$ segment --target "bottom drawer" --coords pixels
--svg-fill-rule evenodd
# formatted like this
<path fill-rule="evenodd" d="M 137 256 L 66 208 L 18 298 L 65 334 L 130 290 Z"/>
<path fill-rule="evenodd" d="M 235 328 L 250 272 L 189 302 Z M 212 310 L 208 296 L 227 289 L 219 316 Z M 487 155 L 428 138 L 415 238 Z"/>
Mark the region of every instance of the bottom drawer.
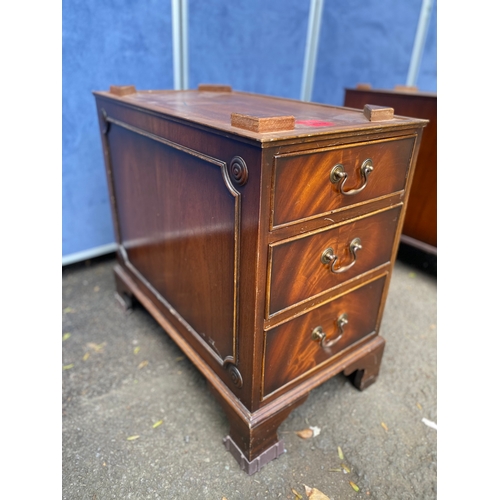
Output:
<path fill-rule="evenodd" d="M 264 397 L 269 395 L 283 386 L 303 376 L 308 375 L 319 369 L 321 365 L 354 343 L 375 331 L 386 276 L 384 275 L 307 313 L 269 330 L 265 335 L 265 352 L 263 381 Z"/>

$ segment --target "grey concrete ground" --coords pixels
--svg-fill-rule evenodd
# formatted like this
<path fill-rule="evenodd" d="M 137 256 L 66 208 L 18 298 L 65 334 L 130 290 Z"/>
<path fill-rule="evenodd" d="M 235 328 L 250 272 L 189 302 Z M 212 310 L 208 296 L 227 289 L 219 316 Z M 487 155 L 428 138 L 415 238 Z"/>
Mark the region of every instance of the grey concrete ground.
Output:
<path fill-rule="evenodd" d="M 114 300 L 113 257 L 63 269 L 62 416 L 62 498 L 69 500 L 90 499 L 286 499 L 307 498 L 304 485 L 321 490 L 328 498 L 337 500 L 367 498 L 383 500 L 432 499 L 437 498 L 437 431 L 423 422 L 423 418 L 437 424 L 436 353 L 436 275 L 399 259 L 396 263 L 380 334 L 387 340 L 379 381 L 363 392 L 357 391 L 343 375 L 338 375 L 312 392 L 307 401 L 293 412 L 280 428 L 287 452 L 251 477 L 243 472 L 221 442 L 228 431 L 228 420 L 207 389 L 205 380 L 147 312 L 139 307 L 126 315 Z M 295 432 L 311 426 L 319 427 L 320 434 L 304 441 Z M 338 446 L 343 451 L 344 460 L 339 459 Z M 350 481 L 360 489 L 356 492 Z"/>

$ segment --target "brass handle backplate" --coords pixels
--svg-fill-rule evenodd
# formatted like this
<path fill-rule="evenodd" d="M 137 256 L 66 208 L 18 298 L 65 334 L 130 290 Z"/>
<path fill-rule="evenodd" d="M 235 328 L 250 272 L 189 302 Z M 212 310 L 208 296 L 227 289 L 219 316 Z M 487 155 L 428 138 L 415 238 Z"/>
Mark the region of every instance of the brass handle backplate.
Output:
<path fill-rule="evenodd" d="M 357 237 L 352 240 L 349 246 L 350 253 L 353 259 L 351 263 L 345 266 L 335 269 L 335 264 L 337 263 L 338 257 L 334 252 L 332 248 L 330 247 L 323 251 L 320 259 L 322 264 L 329 264 L 331 273 L 342 273 L 348 270 L 353 267 L 356 262 L 356 254 L 358 250 L 362 249 L 361 240 Z"/>
<path fill-rule="evenodd" d="M 315 327 L 312 332 L 312 340 L 320 342 L 321 348 L 329 348 L 339 341 L 343 335 L 344 331 L 344 326 L 348 324 L 348 316 L 346 313 L 342 313 L 337 320 L 337 327 L 339 334 L 334 339 L 326 340 L 326 334 L 321 326 Z"/>
<path fill-rule="evenodd" d="M 335 165 L 332 169 L 330 173 L 330 181 L 334 184 L 340 183 L 339 188 L 340 192 L 344 195 L 353 195 L 357 194 L 363 190 L 367 185 L 368 177 L 374 169 L 372 160 L 368 157 L 362 164 L 360 168 L 361 175 L 363 179 L 363 183 L 361 187 L 349 191 L 345 191 L 344 188 L 348 175 L 345 171 L 344 166 L 340 163 Z"/>

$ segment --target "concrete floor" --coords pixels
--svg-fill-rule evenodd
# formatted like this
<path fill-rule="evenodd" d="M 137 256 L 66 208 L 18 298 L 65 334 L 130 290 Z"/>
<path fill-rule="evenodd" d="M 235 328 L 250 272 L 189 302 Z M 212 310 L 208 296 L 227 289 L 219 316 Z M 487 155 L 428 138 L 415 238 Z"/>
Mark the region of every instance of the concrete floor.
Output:
<path fill-rule="evenodd" d="M 125 314 L 114 299 L 113 256 L 63 268 L 62 419 L 62 498 L 70 500 L 85 499 L 289 499 L 307 498 L 304 485 L 320 490 L 331 500 L 369 498 L 382 500 L 433 499 L 437 497 L 437 431 L 422 420 L 437 423 L 436 286 L 435 259 L 415 261 L 410 250 L 396 262 L 380 333 L 387 341 L 380 375 L 376 383 L 364 392 L 357 391 L 343 375 L 338 375 L 313 391 L 306 402 L 294 411 L 279 429 L 288 451 L 251 477 L 244 473 L 221 442 L 228 432 L 228 420 L 207 389 L 205 380 L 149 314 L 141 306 Z M 321 433 L 309 439 L 301 439 L 295 432 L 311 426 L 318 427 Z M 345 458 L 339 459 L 338 446 Z M 350 482 L 360 489 L 356 492 Z"/>

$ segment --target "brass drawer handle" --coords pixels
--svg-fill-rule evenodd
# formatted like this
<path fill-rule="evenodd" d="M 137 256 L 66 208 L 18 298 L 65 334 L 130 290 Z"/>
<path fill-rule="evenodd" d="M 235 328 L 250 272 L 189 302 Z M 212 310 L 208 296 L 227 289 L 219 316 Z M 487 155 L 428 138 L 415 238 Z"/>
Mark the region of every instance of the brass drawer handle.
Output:
<path fill-rule="evenodd" d="M 336 338 L 328 340 L 326 339 L 326 335 L 323 330 L 322 326 L 318 326 L 313 329 L 312 334 L 312 340 L 319 341 L 322 348 L 329 348 L 339 341 L 343 335 L 344 331 L 344 326 L 348 324 L 348 316 L 346 313 L 342 313 L 337 320 L 337 327 L 339 334 Z"/>
<path fill-rule="evenodd" d="M 360 168 L 361 174 L 364 181 L 362 186 L 357 189 L 353 189 L 349 191 L 344 191 L 344 186 L 347 180 L 348 174 L 346 173 L 342 164 L 336 164 L 332 169 L 330 173 L 330 181 L 334 184 L 341 182 L 339 186 L 340 192 L 344 195 L 353 195 L 357 194 L 363 190 L 366 186 L 368 181 L 368 177 L 373 170 L 374 169 L 372 160 L 368 157 L 363 163 Z"/>
<path fill-rule="evenodd" d="M 356 262 L 356 254 L 358 250 L 362 249 L 361 240 L 357 237 L 352 240 L 349 246 L 350 252 L 353 258 L 352 262 L 346 266 L 335 269 L 334 267 L 338 259 L 338 257 L 334 252 L 332 248 L 330 247 L 323 251 L 321 258 L 321 263 L 325 264 L 329 264 L 331 273 L 342 273 L 348 270 L 353 267 Z"/>

